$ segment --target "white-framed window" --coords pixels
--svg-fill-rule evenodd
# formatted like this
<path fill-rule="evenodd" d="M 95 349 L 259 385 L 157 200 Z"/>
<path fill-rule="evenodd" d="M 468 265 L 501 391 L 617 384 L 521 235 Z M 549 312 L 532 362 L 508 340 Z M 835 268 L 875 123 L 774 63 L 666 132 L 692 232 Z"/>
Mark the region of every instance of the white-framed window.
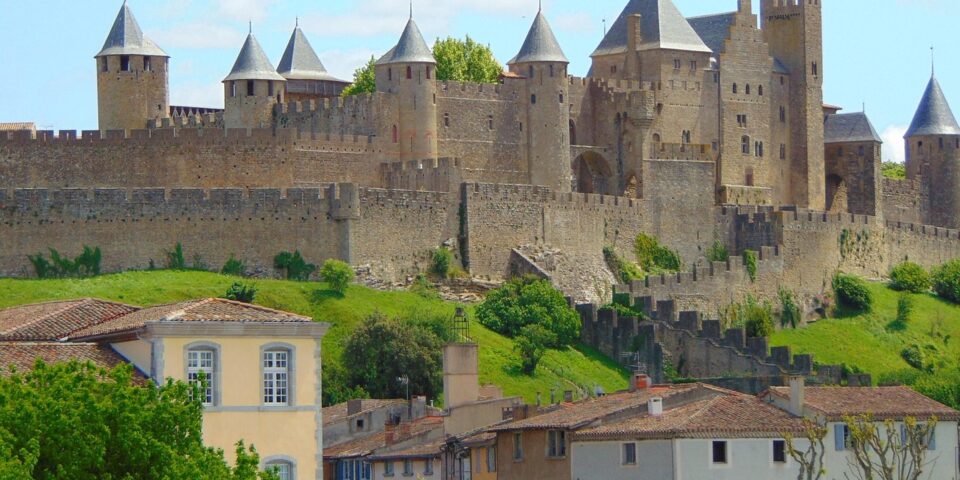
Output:
<path fill-rule="evenodd" d="M 728 449 L 728 445 L 726 441 L 719 440 L 715 441 L 712 441 L 711 456 L 711 462 L 716 465 L 725 465 L 729 463 Z"/>
<path fill-rule="evenodd" d="M 632 442 L 627 443 L 622 443 L 622 465 L 629 466 L 633 466 L 637 464 L 637 460 L 636 443 Z"/>
<path fill-rule="evenodd" d="M 267 470 L 276 473 L 280 480 L 294 480 L 293 473 L 293 467 L 290 462 L 282 461 L 275 461 L 267 464 Z"/>
<path fill-rule="evenodd" d="M 263 401 L 264 405 L 287 405 L 289 396 L 289 359 L 290 353 L 286 350 L 268 350 L 263 353 Z"/>
<path fill-rule="evenodd" d="M 201 403 L 205 406 L 212 406 L 215 402 L 215 393 L 214 386 L 217 379 L 215 374 L 216 358 L 216 351 L 211 348 L 200 347 L 188 350 L 187 355 L 187 381 L 192 384 L 199 383 L 202 375 L 205 386 L 201 388 Z"/>
<path fill-rule="evenodd" d="M 551 458 L 561 458 L 566 456 L 566 432 L 562 430 L 550 430 L 548 433 L 548 450 L 547 455 Z"/>

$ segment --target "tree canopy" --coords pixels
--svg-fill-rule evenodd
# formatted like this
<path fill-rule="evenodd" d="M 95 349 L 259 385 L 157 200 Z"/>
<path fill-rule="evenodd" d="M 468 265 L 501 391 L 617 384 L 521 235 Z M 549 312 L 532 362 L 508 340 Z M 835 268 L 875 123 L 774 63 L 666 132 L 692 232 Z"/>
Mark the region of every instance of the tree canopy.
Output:
<path fill-rule="evenodd" d="M 353 83 L 344 89 L 341 95 L 346 96 L 365 94 L 372 93 L 376 90 L 375 75 L 375 60 L 372 55 L 366 64 L 355 70 L 354 74 Z"/>
<path fill-rule="evenodd" d="M 202 410 L 198 387 L 170 380 L 159 388 L 134 382 L 132 366 L 122 365 L 108 371 L 88 363 L 75 362 L 51 365 L 38 361 L 32 371 L 0 378 L 0 480 L 30 478 L 48 480 L 144 479 L 187 480 L 226 479 L 241 480 L 276 480 L 276 475 L 257 471 L 260 458 L 252 446 L 248 449 L 238 441 L 236 468 L 226 464 L 222 450 L 204 447 L 201 436 Z"/>
<path fill-rule="evenodd" d="M 571 345 L 579 340 L 581 325 L 580 317 L 574 309 L 570 307 L 562 293 L 554 288 L 549 281 L 531 277 L 515 278 L 501 287 L 488 293 L 486 300 L 477 307 L 476 313 L 480 323 L 492 330 L 510 337 L 517 337 L 525 326 L 536 324 L 540 325 L 553 334 L 552 341 L 546 347 L 557 348 Z"/>

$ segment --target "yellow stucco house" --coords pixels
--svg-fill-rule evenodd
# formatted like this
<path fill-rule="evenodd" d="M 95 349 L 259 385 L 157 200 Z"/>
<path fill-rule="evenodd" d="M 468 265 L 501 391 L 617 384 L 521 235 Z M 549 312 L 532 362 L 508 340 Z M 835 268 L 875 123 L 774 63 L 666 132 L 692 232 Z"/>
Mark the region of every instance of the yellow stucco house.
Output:
<path fill-rule="evenodd" d="M 203 374 L 209 381 L 204 393 L 203 437 L 207 445 L 224 449 L 230 461 L 235 442 L 241 439 L 256 446 L 265 467 L 277 468 L 284 480 L 322 479 L 321 340 L 328 328 L 327 324 L 313 322 L 310 318 L 253 305 L 214 298 L 209 298 L 147 308 L 141 308 L 93 299 L 46 303 L 0 310 L 0 364 L 27 367 L 38 357 L 48 361 L 89 360 L 109 366 L 124 361 L 133 364 L 140 373 L 157 383 L 168 379 L 194 381 Z"/>

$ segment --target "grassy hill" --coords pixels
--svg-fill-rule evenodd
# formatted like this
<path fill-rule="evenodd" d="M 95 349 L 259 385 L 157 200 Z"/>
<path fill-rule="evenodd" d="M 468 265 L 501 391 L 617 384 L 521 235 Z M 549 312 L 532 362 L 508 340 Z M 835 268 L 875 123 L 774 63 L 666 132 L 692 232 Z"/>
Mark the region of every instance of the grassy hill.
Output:
<path fill-rule="evenodd" d="M 911 294 L 913 309 L 910 322 L 903 328 L 895 323 L 898 300 L 901 294 L 880 283 L 870 283 L 869 287 L 874 299 L 872 312 L 822 320 L 804 328 L 782 330 L 773 335 L 770 343 L 775 346 L 790 345 L 795 353 L 813 353 L 817 363 L 845 365 L 874 375 L 874 382 L 897 381 L 911 384 L 928 380 L 932 377 L 950 383 L 949 388 L 960 389 L 955 380 L 960 366 L 960 307 L 944 301 L 931 294 Z M 927 372 L 916 369 L 904 360 L 902 353 L 906 349 L 916 349 L 922 353 Z"/>
<path fill-rule="evenodd" d="M 196 298 L 221 296 L 237 278 L 204 272 L 151 271 L 147 272 L 130 272 L 87 279 L 41 280 L 0 279 L 0 308 L 60 299 L 94 297 L 143 306 L 148 306 Z M 325 360 L 338 359 L 345 339 L 356 325 L 369 314 L 378 311 L 388 315 L 406 315 L 412 312 L 452 315 L 456 304 L 423 298 L 411 292 L 381 292 L 359 286 L 352 286 L 343 298 L 326 289 L 325 283 L 258 280 L 255 304 L 298 313 L 333 325 L 323 343 Z M 584 347 L 548 352 L 533 377 L 519 373 L 519 359 L 513 351 L 513 341 L 484 328 L 476 322 L 471 322 L 471 334 L 480 346 L 481 383 L 497 384 L 508 395 L 521 395 L 532 403 L 538 391 L 547 395 L 552 387 L 560 391 L 580 386 L 591 388 L 598 384 L 609 392 L 627 387 L 627 373 L 603 355 Z"/>

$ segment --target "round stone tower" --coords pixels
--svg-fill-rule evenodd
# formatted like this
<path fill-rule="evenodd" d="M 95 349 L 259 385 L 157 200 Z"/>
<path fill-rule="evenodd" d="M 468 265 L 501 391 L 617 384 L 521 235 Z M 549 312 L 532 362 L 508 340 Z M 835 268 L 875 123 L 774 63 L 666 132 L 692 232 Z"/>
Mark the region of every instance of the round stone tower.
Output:
<path fill-rule="evenodd" d="M 101 50 L 95 57 L 97 66 L 99 127 L 101 131 L 116 130 L 145 129 L 151 120 L 158 122 L 169 115 L 169 77 L 168 72 L 169 56 L 152 41 L 144 35 L 129 6 L 125 1 Z"/>
<path fill-rule="evenodd" d="M 571 192 L 572 174 L 569 131 L 570 114 L 567 69 L 569 63 L 558 43 L 543 13 L 539 11 L 519 52 L 508 64 L 511 72 L 524 78 L 525 94 L 521 101 L 527 105 L 527 153 L 530 183 L 534 185 L 546 186 L 558 192 Z"/>
<path fill-rule="evenodd" d="M 960 228 L 960 127 L 935 76 L 931 77 L 911 124 L 905 135 L 906 161 L 907 177 L 913 179 L 920 178 L 924 189 L 929 195 L 929 205 L 923 219 L 926 223 L 949 228 Z"/>
<path fill-rule="evenodd" d="M 411 15 L 397 45 L 378 60 L 375 67 L 377 91 L 394 94 L 396 111 L 387 113 L 386 117 L 396 119 L 388 127 L 387 135 L 395 146 L 400 160 L 410 160 L 433 159 L 438 157 L 436 88 L 436 62 L 420 31 Z"/>
<path fill-rule="evenodd" d="M 277 72 L 253 34 L 252 28 L 229 75 L 223 80 L 225 97 L 224 123 L 226 128 L 266 128 L 272 126 L 275 106 L 284 102 L 286 79 Z"/>

